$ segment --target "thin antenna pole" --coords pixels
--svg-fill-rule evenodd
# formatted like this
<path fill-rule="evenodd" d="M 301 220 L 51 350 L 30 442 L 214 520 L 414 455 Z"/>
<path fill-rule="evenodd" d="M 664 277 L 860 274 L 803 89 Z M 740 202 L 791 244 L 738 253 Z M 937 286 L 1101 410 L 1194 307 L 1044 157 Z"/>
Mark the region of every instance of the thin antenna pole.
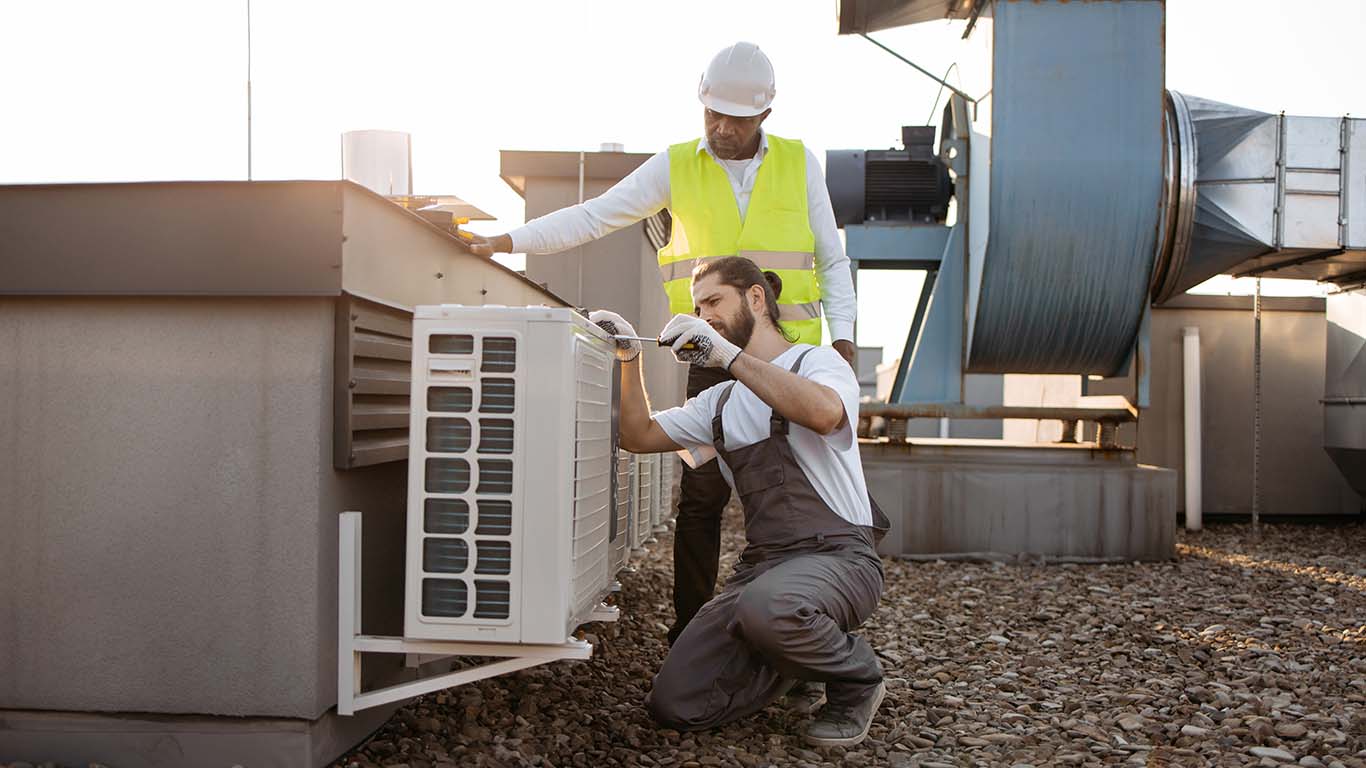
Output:
<path fill-rule="evenodd" d="M 252 77 L 251 54 L 251 5 L 250 0 L 246 0 L 246 16 L 247 26 L 246 30 L 247 76 L 246 86 L 247 104 L 247 180 L 251 181 L 253 176 L 252 161 Z"/>

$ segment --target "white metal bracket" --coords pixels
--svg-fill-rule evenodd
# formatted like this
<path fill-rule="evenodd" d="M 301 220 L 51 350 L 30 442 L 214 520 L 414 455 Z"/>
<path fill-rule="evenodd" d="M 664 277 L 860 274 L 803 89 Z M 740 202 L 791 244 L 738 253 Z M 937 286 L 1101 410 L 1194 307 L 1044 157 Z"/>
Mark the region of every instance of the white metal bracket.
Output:
<path fill-rule="evenodd" d="M 361 512 L 348 511 L 341 514 L 339 522 L 339 567 L 337 711 L 339 715 L 352 715 L 357 711 L 559 660 L 588 660 L 594 648 L 588 642 L 571 638 L 558 645 L 539 645 L 423 640 L 400 637 L 361 635 Z M 401 683 L 370 691 L 361 691 L 362 652 L 404 654 L 410 665 L 455 656 L 497 657 L 499 661 Z M 603 604 L 593 611 L 590 621 L 615 621 L 620 613 L 616 607 Z"/>

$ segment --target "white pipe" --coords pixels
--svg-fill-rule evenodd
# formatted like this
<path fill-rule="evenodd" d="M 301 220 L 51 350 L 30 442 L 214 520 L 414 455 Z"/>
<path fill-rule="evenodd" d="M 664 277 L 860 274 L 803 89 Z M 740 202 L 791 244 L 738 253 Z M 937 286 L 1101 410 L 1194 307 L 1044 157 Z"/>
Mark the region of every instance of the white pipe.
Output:
<path fill-rule="evenodd" d="M 1184 443 L 1185 527 L 1190 531 L 1199 531 L 1202 527 L 1202 484 L 1200 344 L 1198 327 L 1191 326 L 1183 328 Z"/>

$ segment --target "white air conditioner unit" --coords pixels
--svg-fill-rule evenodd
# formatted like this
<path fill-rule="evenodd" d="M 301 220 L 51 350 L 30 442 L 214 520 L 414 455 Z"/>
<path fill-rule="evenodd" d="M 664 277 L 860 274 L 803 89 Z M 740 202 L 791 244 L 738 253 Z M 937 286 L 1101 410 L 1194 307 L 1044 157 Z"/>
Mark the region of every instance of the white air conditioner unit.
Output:
<path fill-rule="evenodd" d="M 667 525 L 673 518 L 672 490 L 674 475 L 674 468 L 677 457 L 672 454 L 658 454 L 656 458 L 655 475 L 652 491 L 652 525 L 655 533 L 662 533 L 668 530 Z"/>
<path fill-rule="evenodd" d="M 622 511 L 612 498 L 614 474 L 619 471 L 613 448 L 613 347 L 605 333 L 573 309 L 447 306 L 418 307 L 414 320 L 407 533 L 405 632 L 407 638 L 533 644 L 563 643 L 576 627 L 588 621 L 611 585 L 622 560 L 613 546 L 628 544 L 629 526 L 612 519 Z"/>
<path fill-rule="evenodd" d="M 642 552 L 646 544 L 655 541 L 653 527 L 653 504 L 655 497 L 653 490 L 654 470 L 657 454 L 640 454 L 635 456 L 634 497 L 633 524 L 631 534 L 631 544 L 633 549 Z"/>
<path fill-rule="evenodd" d="M 632 455 L 624 451 L 618 451 L 615 464 L 616 472 L 613 488 L 615 499 L 611 550 L 610 571 L 614 574 L 623 569 L 629 561 L 631 546 L 631 532 L 634 497 L 632 466 L 634 462 Z"/>

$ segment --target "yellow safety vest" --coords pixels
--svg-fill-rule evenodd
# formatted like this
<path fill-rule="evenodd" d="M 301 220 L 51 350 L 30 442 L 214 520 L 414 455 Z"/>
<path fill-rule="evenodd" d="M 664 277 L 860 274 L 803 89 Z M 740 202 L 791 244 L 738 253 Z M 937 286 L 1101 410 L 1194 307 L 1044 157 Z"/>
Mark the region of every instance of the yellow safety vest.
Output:
<path fill-rule="evenodd" d="M 672 314 L 692 314 L 695 308 L 690 291 L 692 269 L 709 259 L 737 255 L 752 259 L 761 269 L 775 271 L 784 284 L 779 299 L 780 324 L 800 343 L 821 344 L 820 291 L 814 267 L 814 236 L 809 223 L 806 182 L 806 152 L 802 142 L 768 135 L 768 150 L 759 167 L 745 219 L 742 223 L 735 197 L 726 172 L 708 152 L 697 151 L 700 138 L 669 147 L 672 228 L 670 242 L 658 252 L 658 260 Z"/>

